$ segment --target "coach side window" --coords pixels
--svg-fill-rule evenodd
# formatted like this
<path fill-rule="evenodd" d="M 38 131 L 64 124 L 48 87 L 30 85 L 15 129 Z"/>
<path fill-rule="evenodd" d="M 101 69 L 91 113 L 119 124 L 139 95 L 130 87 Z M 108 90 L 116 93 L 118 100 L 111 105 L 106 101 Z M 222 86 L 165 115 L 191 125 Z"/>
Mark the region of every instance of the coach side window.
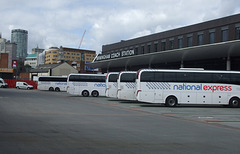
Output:
<path fill-rule="evenodd" d="M 182 73 L 177 73 L 177 81 L 180 82 L 195 82 L 194 75 L 193 73 L 181 72 Z"/>
<path fill-rule="evenodd" d="M 218 83 L 230 83 L 230 74 L 224 73 L 214 73 L 213 76 L 213 82 Z"/>
<path fill-rule="evenodd" d="M 141 82 L 153 82 L 154 80 L 154 74 L 156 73 L 152 72 L 142 72 L 141 75 Z"/>
<path fill-rule="evenodd" d="M 118 74 L 111 74 L 109 77 L 109 82 L 116 82 L 118 77 Z"/>
<path fill-rule="evenodd" d="M 136 76 L 136 74 L 134 73 L 125 73 L 121 75 L 121 80 L 119 81 L 124 82 L 135 82 Z"/>
<path fill-rule="evenodd" d="M 163 73 L 163 81 L 166 82 L 176 82 L 177 80 L 177 76 L 175 72 L 167 72 Z"/>
<path fill-rule="evenodd" d="M 232 84 L 236 84 L 240 85 L 240 74 L 231 74 L 231 82 Z"/>
<path fill-rule="evenodd" d="M 195 73 L 195 81 L 199 83 L 212 83 L 213 82 L 212 75 L 211 73 Z"/>

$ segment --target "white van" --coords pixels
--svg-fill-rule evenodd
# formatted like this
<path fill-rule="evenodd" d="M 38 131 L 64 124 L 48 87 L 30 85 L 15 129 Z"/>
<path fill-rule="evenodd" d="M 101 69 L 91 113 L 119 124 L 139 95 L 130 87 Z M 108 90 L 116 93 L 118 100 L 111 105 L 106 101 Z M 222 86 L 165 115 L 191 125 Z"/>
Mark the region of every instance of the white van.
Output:
<path fill-rule="evenodd" d="M 0 87 L 3 88 L 7 88 L 8 86 L 8 85 L 1 77 L 0 80 Z"/>
<path fill-rule="evenodd" d="M 19 89 L 33 89 L 33 86 L 31 85 L 29 85 L 25 82 L 16 82 L 16 88 Z"/>

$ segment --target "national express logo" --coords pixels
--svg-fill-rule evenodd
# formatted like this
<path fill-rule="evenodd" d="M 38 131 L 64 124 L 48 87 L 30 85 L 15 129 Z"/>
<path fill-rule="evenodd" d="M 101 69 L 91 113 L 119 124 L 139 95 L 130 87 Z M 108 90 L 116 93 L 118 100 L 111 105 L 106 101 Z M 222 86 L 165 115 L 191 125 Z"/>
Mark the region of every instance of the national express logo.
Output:
<path fill-rule="evenodd" d="M 181 84 L 177 84 L 173 85 L 173 88 L 169 83 L 163 82 L 147 82 L 146 87 L 149 89 L 154 89 L 171 90 L 177 90 L 181 91 L 185 90 L 194 91 L 202 91 L 200 90 L 207 91 L 213 91 L 211 92 L 220 91 L 232 91 L 232 86 L 227 86 L 211 85 L 195 84 L 190 84 L 192 85 L 185 83 Z"/>
<path fill-rule="evenodd" d="M 173 90 L 193 90 L 200 91 L 198 90 L 210 91 L 214 92 L 217 91 L 232 91 L 232 86 L 225 86 L 209 85 L 197 84 L 193 85 L 189 85 L 185 83 L 177 85 L 173 85 Z"/>
<path fill-rule="evenodd" d="M 106 87 L 106 84 L 104 83 L 98 83 L 94 84 L 94 87 Z"/>

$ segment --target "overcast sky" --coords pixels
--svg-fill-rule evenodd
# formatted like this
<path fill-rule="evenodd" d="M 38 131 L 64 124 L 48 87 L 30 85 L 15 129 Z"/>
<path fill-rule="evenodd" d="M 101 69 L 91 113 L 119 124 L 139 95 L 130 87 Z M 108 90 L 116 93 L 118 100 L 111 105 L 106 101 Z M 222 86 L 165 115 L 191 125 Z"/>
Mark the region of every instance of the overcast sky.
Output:
<path fill-rule="evenodd" d="M 85 29 L 86 33 L 81 46 L 82 49 L 96 50 L 97 52 L 101 51 L 103 45 L 109 44 L 113 43 L 159 32 L 214 19 L 240 13 L 240 0 L 0 0 L 0 33 L 2 33 L 2 37 L 11 40 L 11 29 L 23 29 L 28 31 L 28 53 L 30 53 L 32 48 L 38 47 L 46 49 L 53 46 L 60 47 L 60 46 L 78 48 L 80 42 Z"/>

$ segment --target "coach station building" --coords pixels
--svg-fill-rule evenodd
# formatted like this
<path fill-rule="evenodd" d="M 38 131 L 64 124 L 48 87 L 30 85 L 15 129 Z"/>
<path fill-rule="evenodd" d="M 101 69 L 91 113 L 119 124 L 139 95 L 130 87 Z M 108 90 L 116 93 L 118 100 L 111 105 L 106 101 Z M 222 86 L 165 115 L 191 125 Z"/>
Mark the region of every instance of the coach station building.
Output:
<path fill-rule="evenodd" d="M 105 45 L 102 46 L 102 54 L 98 55 L 92 63 L 88 64 L 90 67 L 101 68 L 102 72 L 108 72 L 128 70 L 135 71 L 142 68 L 176 69 L 183 68 L 203 68 L 207 70 L 236 70 L 240 71 L 240 14 L 230 16 L 226 17 L 201 23 L 184 27 L 171 30 L 150 35 L 129 40 L 122 40 L 121 42 Z"/>

